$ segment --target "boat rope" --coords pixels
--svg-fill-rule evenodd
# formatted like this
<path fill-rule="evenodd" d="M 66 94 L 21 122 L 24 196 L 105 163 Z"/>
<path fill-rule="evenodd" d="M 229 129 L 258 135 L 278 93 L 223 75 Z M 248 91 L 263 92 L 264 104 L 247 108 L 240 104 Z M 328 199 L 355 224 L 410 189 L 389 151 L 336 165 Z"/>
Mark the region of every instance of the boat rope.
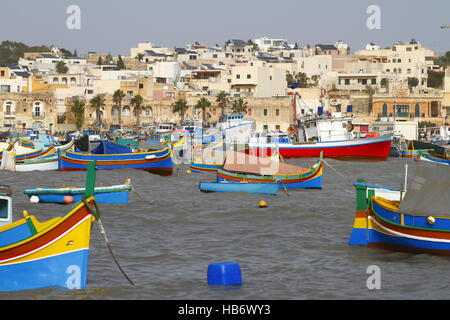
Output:
<path fill-rule="evenodd" d="M 100 227 L 100 232 L 102 235 L 107 245 L 109 251 L 114 261 L 121 272 L 128 281 L 130 284 L 134 286 L 134 283 L 128 276 L 122 268 L 119 263 L 113 251 L 110 243 L 106 234 L 106 231 L 102 223 L 100 216 L 100 212 L 96 202 L 95 201 L 93 202 L 95 209 L 88 203 L 84 197 L 83 196 L 82 201 L 88 209 L 94 216 L 98 222 Z"/>
<path fill-rule="evenodd" d="M 134 186 L 131 185 L 131 188 L 138 197 L 143 201 L 153 205 L 154 204 L 153 201 L 149 201 L 147 200 L 138 193 L 134 187 Z"/>
<path fill-rule="evenodd" d="M 325 163 L 329 168 L 333 170 L 340 176 L 344 179 L 351 185 L 353 186 L 353 182 L 346 177 L 346 176 L 341 173 L 335 168 L 331 165 L 324 159 L 322 159 L 323 163 Z"/>
<path fill-rule="evenodd" d="M 290 195 L 287 190 L 286 186 L 284 184 L 281 180 L 276 180 L 278 183 L 282 185 L 284 190 L 288 197 L 289 195 L 290 197 Z"/>

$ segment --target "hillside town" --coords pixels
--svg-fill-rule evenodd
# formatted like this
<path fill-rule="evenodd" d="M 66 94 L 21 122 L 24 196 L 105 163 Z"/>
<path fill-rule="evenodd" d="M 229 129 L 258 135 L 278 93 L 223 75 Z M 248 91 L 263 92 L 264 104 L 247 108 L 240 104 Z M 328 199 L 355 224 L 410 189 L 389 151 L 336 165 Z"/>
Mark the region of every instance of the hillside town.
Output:
<path fill-rule="evenodd" d="M 379 122 L 406 121 L 439 126 L 448 124 L 447 116 L 450 105 L 450 74 L 446 67 L 435 63 L 440 56 L 414 39 L 406 42 L 398 42 L 385 49 L 371 42 L 363 48 L 352 51 L 342 39 L 335 43 L 300 46 L 287 40 L 263 37 L 250 40 L 231 39 L 211 47 L 198 42 L 175 48 L 161 47 L 149 41 L 139 43 L 125 55 L 113 56 L 109 53 L 89 52 L 82 57 L 53 46 L 46 52 L 25 52 L 15 63 L 0 65 L 0 126 L 38 131 L 61 132 L 92 130 L 130 129 L 143 132 L 162 124 L 182 125 L 191 121 L 203 121 L 205 125 L 216 124 L 224 114 L 239 113 L 255 122 L 257 132 L 286 131 L 304 109 L 312 113 L 341 114 L 352 117 L 357 131 L 371 131 Z M 297 108 L 293 109 L 294 99 Z"/>

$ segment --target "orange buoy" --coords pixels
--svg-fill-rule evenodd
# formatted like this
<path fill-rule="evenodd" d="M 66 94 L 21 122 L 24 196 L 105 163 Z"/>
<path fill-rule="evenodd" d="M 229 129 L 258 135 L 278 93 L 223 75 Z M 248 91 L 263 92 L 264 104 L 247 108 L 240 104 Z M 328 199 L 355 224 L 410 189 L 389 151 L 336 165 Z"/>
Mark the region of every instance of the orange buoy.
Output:
<path fill-rule="evenodd" d="M 74 199 L 73 196 L 64 196 L 64 199 L 63 200 L 65 204 L 68 204 L 73 203 Z"/>

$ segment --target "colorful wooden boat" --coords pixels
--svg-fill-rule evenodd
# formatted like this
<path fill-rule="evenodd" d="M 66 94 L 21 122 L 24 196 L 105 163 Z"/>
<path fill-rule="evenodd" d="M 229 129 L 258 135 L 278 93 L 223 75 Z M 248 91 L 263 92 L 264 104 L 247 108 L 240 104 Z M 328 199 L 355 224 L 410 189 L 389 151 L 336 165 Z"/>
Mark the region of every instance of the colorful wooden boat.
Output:
<path fill-rule="evenodd" d="M 227 156 L 223 168 L 217 170 L 217 181 L 239 182 L 260 183 L 268 183 L 281 182 L 280 187 L 289 189 L 296 188 L 313 188 L 322 189 L 322 184 L 323 162 L 322 158 L 315 164 L 308 168 L 305 168 L 281 162 L 278 163 L 270 158 L 264 158 L 247 155 L 243 153 L 227 152 Z"/>
<path fill-rule="evenodd" d="M 450 165 L 450 159 L 445 157 L 445 156 L 437 154 L 425 153 L 420 155 L 420 160 L 422 160 L 440 164 L 449 165 Z"/>
<path fill-rule="evenodd" d="M 450 205 L 450 175 L 447 168 L 439 166 L 431 168 L 416 167 L 416 175 L 410 187 L 405 193 L 399 189 L 367 184 L 360 180 L 355 184 L 356 190 L 356 213 L 352 232 L 349 241 L 349 245 L 363 245 L 401 251 L 421 253 L 442 254 L 446 255 L 450 254 L 450 217 L 448 209 Z"/>
<path fill-rule="evenodd" d="M 229 183 L 225 181 L 219 182 L 200 182 L 199 187 L 200 191 L 205 192 L 242 192 L 246 193 L 267 194 L 277 194 L 280 187 L 278 182 L 270 183 L 244 183 L 246 182 L 238 183 Z"/>
<path fill-rule="evenodd" d="M 127 147 L 118 145 L 108 141 L 101 141 L 98 147 L 89 153 L 83 153 L 67 151 L 60 156 L 59 161 L 59 166 L 58 170 L 65 171 L 72 171 L 85 170 L 90 161 L 97 161 L 97 170 L 109 170 L 125 168 L 132 168 L 146 171 L 164 176 L 172 175 L 173 169 L 172 153 L 169 147 L 160 150 L 152 151 L 133 152 Z"/>
<path fill-rule="evenodd" d="M 46 203 L 51 203 L 68 204 L 80 201 L 85 192 L 85 188 L 64 187 L 63 188 L 34 187 L 36 188 L 27 188 L 24 192 L 33 202 Z M 95 187 L 94 192 L 96 203 L 117 204 L 127 204 L 129 199 L 129 192 L 132 188 L 130 184 L 124 184 L 122 185 L 118 185 L 102 187 Z"/>
<path fill-rule="evenodd" d="M 86 286 L 90 240 L 93 221 L 98 218 L 97 212 L 91 212 L 95 199 L 93 195 L 93 190 L 95 183 L 95 163 L 92 163 L 89 168 L 86 188 L 85 201 L 74 204 L 72 208 L 60 217 L 53 218 L 45 222 L 40 222 L 33 216 L 24 211 L 24 218 L 12 223 L 11 194 L 2 192 L 0 196 L 2 209 L 2 214 L 7 216 L 0 223 L 10 223 L 0 227 L 0 291 L 13 291 L 52 287 L 64 287 L 70 289 L 80 289 Z"/>
<path fill-rule="evenodd" d="M 324 157 L 350 157 L 373 158 L 378 158 L 383 159 L 389 156 L 393 136 L 387 135 L 382 136 L 357 139 L 334 141 L 309 142 L 301 143 L 294 143 L 290 142 L 286 143 L 259 142 L 249 143 L 248 153 L 257 156 L 270 156 L 274 150 L 279 149 L 280 154 L 285 158 L 298 157 L 319 157 L 322 151 Z"/>

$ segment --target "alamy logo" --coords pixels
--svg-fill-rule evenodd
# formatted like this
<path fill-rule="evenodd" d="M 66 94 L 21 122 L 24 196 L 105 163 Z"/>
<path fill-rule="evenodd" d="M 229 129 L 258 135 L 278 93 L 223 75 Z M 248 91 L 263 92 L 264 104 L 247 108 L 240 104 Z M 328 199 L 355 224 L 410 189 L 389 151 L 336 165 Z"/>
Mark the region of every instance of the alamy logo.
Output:
<path fill-rule="evenodd" d="M 66 270 L 66 274 L 70 274 L 66 281 L 66 287 L 69 289 L 80 289 L 81 287 L 81 270 L 79 266 L 77 265 L 69 265 Z"/>
<path fill-rule="evenodd" d="M 381 289 L 381 274 L 380 267 L 375 265 L 372 265 L 367 268 L 366 273 L 368 274 L 372 274 L 368 277 L 367 282 L 367 288 L 371 290 L 376 289 Z"/>
<path fill-rule="evenodd" d="M 381 29 L 381 10 L 379 6 L 377 5 L 371 5 L 367 8 L 366 13 L 371 15 L 367 18 L 366 24 L 368 29 L 372 30 L 377 29 Z"/>
<path fill-rule="evenodd" d="M 66 12 L 68 14 L 70 14 L 66 21 L 66 25 L 69 30 L 80 29 L 81 29 L 81 10 L 79 6 L 75 5 L 71 5 L 67 7 Z"/>

